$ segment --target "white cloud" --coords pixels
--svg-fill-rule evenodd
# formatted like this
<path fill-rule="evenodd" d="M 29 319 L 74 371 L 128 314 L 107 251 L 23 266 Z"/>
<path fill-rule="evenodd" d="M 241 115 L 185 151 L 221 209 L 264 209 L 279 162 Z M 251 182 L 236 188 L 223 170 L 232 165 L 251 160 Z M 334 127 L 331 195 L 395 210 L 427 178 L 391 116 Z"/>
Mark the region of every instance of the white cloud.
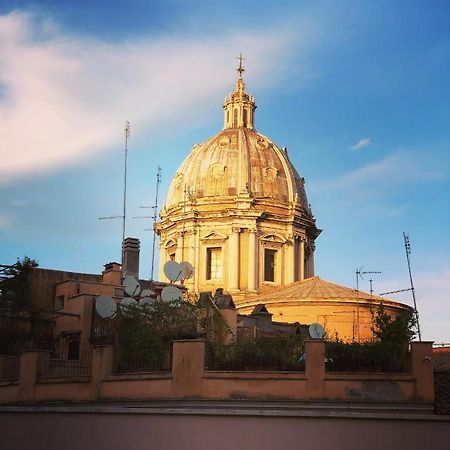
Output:
<path fill-rule="evenodd" d="M 86 159 L 110 146 L 122 137 L 121 124 L 129 118 L 134 129 L 149 133 L 162 125 L 176 126 L 176 122 L 188 111 L 190 120 L 200 105 L 210 104 L 210 98 L 220 98 L 232 88 L 235 53 L 244 48 L 255 71 L 247 70 L 253 87 L 276 82 L 278 62 L 301 40 L 293 38 L 292 32 L 242 32 L 224 34 L 197 40 L 183 37 L 163 38 L 157 40 L 143 39 L 115 44 L 106 43 L 92 38 L 68 37 L 52 21 L 39 22 L 29 13 L 15 12 L 0 18 L 0 129 L 2 144 L 0 150 L 0 182 L 7 182 L 19 176 L 53 169 Z M 302 42 L 301 54 L 307 46 Z"/>
<path fill-rule="evenodd" d="M 372 140 L 368 137 L 364 138 L 362 138 L 355 144 L 351 146 L 351 149 L 354 150 L 359 150 L 370 145 L 371 141 Z"/>
<path fill-rule="evenodd" d="M 433 340 L 437 342 L 450 342 L 450 267 L 445 267 L 440 270 L 435 272 L 425 272 L 414 274 L 414 282 L 417 306 L 419 313 L 421 331 L 423 340 Z M 406 276 L 403 280 L 388 280 L 378 285 L 379 292 L 386 292 L 394 290 L 409 288 L 409 281 Z M 402 294 L 396 294 L 388 297 L 397 299 L 412 306 L 413 304 L 411 292 L 407 292 Z"/>
<path fill-rule="evenodd" d="M 356 192 L 360 189 L 370 189 L 372 193 L 387 191 L 391 192 L 394 187 L 407 184 L 440 181 L 447 179 L 448 175 L 436 162 L 428 159 L 426 152 L 396 152 L 382 159 L 368 164 L 334 179 L 326 180 L 313 183 L 314 187 L 322 190 L 339 189 Z"/>

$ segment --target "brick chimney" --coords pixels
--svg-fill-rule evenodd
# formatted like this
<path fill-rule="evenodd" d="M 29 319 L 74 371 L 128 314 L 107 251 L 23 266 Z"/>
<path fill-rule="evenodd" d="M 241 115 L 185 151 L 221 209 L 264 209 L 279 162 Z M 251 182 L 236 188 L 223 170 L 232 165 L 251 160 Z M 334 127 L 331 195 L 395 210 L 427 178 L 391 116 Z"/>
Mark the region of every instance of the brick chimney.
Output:
<path fill-rule="evenodd" d="M 123 249 L 122 247 L 123 255 L 123 267 L 122 269 L 124 277 L 128 275 L 133 277 L 137 279 L 139 278 L 139 263 L 140 243 L 139 239 L 135 238 L 126 238 L 123 242 Z"/>
<path fill-rule="evenodd" d="M 102 280 L 104 284 L 121 285 L 122 280 L 121 279 L 122 275 L 121 266 L 119 263 L 115 262 L 111 262 L 104 265 L 105 268 L 101 275 L 103 276 Z"/>

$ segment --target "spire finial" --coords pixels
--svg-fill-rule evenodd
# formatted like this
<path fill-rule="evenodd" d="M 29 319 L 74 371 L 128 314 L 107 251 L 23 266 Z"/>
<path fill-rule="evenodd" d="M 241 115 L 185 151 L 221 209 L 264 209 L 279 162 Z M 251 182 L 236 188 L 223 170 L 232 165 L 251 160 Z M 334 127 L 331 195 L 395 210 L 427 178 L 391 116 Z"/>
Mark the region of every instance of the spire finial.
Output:
<path fill-rule="evenodd" d="M 243 57 L 242 53 L 240 53 L 240 56 L 235 59 L 238 59 L 239 61 L 239 65 L 237 69 L 237 71 L 239 74 L 239 78 L 242 78 L 242 74 L 245 70 L 243 66 L 243 62 L 245 59 Z"/>

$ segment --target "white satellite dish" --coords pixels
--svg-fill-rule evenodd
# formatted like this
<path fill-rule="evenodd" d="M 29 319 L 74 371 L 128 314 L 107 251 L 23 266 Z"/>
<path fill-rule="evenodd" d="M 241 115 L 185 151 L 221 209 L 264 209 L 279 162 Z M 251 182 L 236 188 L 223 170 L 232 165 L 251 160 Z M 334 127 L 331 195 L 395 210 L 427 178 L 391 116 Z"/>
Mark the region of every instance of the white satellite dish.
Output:
<path fill-rule="evenodd" d="M 110 297 L 103 295 L 97 297 L 95 303 L 95 307 L 96 311 L 101 318 L 109 319 L 113 317 L 117 309 L 116 302 Z"/>
<path fill-rule="evenodd" d="M 166 302 L 174 301 L 183 299 L 182 298 L 182 294 L 181 290 L 174 286 L 170 285 L 164 288 L 161 293 L 161 299 Z"/>
<path fill-rule="evenodd" d="M 133 298 L 129 297 L 125 297 L 121 300 L 120 305 L 122 307 L 127 307 L 135 305 L 137 305 L 137 303 Z"/>
<path fill-rule="evenodd" d="M 150 297 L 144 297 L 140 299 L 139 304 L 141 306 L 153 306 L 155 302 L 155 299 Z"/>
<path fill-rule="evenodd" d="M 164 273 L 169 280 L 173 281 L 177 281 L 181 279 L 182 275 L 182 268 L 180 264 L 174 261 L 167 261 L 164 265 Z"/>
<path fill-rule="evenodd" d="M 148 297 L 155 297 L 155 295 L 156 295 L 154 291 L 150 289 L 143 289 L 141 293 L 141 299 Z"/>
<path fill-rule="evenodd" d="M 123 280 L 124 290 L 125 292 L 128 296 L 133 297 L 139 295 L 141 289 L 139 283 L 134 277 L 130 276 L 126 276 Z"/>
<path fill-rule="evenodd" d="M 318 323 L 312 323 L 309 327 L 309 333 L 312 339 L 322 339 L 324 338 L 326 333 L 324 327 Z"/>
<path fill-rule="evenodd" d="M 182 272 L 181 278 L 184 279 L 191 279 L 194 274 L 194 268 L 191 263 L 187 262 L 189 261 L 184 261 L 180 263 L 180 264 Z"/>

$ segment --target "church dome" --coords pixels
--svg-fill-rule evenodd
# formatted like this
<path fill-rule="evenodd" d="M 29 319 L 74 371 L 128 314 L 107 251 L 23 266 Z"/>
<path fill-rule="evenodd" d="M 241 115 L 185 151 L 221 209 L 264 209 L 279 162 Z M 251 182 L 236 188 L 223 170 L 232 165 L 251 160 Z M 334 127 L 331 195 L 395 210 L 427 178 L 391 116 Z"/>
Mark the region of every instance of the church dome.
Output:
<path fill-rule="evenodd" d="M 234 197 L 240 194 L 245 194 L 256 200 L 281 203 L 287 206 L 295 202 L 307 210 L 308 204 L 303 181 L 289 160 L 285 149 L 281 149 L 268 138 L 252 129 L 244 127 L 226 129 L 199 145 L 194 145 L 190 154 L 180 166 L 171 184 L 166 203 L 166 209 L 184 202 L 186 194 L 185 186 L 189 186 L 189 195 L 193 195 L 198 199 L 203 198 Z"/>

